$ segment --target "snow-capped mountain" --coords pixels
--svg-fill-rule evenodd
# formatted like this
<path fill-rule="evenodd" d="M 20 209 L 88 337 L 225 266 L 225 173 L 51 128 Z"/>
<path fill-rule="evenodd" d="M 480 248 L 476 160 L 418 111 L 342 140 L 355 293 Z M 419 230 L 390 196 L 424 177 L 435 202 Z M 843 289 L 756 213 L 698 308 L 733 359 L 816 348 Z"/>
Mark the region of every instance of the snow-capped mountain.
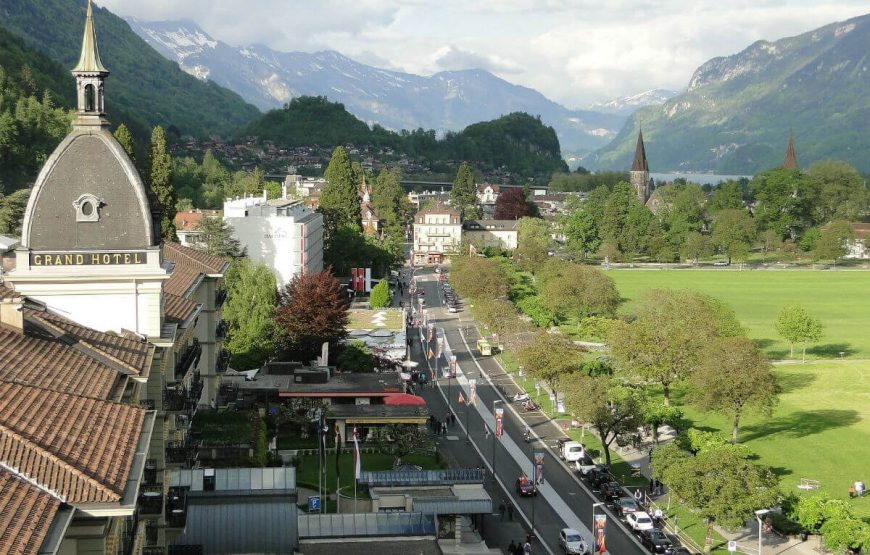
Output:
<path fill-rule="evenodd" d="M 512 84 L 486 71 L 474 69 L 438 73 L 428 77 L 377 68 L 359 63 L 335 51 L 309 53 L 276 51 L 261 45 L 233 47 L 211 37 L 191 21 L 146 22 L 128 19 L 131 28 L 161 54 L 178 63 L 183 70 L 203 80 L 209 79 L 234 91 L 253 104 L 265 110 L 279 107 L 294 97 L 305 95 L 327 96 L 330 100 L 343 103 L 350 112 L 371 124 L 377 123 L 391 129 L 414 129 L 459 130 L 470 124 L 518 111 L 541 116 L 542 121 L 556 129 L 563 151 L 587 150 L 603 146 L 613 138 L 625 122 L 625 115 L 568 109 L 548 99 L 533 89 Z"/>
<path fill-rule="evenodd" d="M 606 113 L 628 116 L 640 108 L 648 106 L 656 106 L 661 105 L 679 94 L 678 92 L 664 89 L 653 89 L 647 91 L 614 99 L 604 102 L 594 103 L 590 108 L 591 110 Z"/>

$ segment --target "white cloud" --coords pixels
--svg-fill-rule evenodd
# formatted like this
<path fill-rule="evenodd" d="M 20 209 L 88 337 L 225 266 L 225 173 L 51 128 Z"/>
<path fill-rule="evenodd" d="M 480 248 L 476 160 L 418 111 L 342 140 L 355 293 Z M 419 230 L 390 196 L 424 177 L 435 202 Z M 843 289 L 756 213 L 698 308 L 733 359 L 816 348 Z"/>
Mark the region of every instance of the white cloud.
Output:
<path fill-rule="evenodd" d="M 712 57 L 734 54 L 760 38 L 772 40 L 804 32 L 827 23 L 860 15 L 867 10 L 866 0 L 648 0 L 483 0 L 321 0 L 317 2 L 288 0 L 103 0 L 105 6 L 122 15 L 131 15 L 145 20 L 191 18 L 216 38 L 235 45 L 261 43 L 282 51 L 334 49 L 358 60 L 381 67 L 426 74 L 447 69 L 484 68 L 517 84 L 533 87 L 553 99 L 573 108 L 652 88 L 684 89 L 696 67 Z"/>

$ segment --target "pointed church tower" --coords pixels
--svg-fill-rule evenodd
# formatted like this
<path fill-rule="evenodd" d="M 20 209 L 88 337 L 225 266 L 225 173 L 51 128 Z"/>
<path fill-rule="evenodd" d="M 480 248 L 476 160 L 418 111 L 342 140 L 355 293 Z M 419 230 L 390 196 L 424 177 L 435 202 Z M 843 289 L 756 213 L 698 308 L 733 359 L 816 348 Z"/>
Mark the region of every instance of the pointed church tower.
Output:
<path fill-rule="evenodd" d="M 789 169 L 798 170 L 800 169 L 797 161 L 794 144 L 792 132 L 790 130 L 789 134 L 786 153 L 782 168 Z"/>
<path fill-rule="evenodd" d="M 630 181 L 635 190 L 639 200 L 644 204 L 650 199 L 650 174 L 643 140 L 642 129 L 638 136 L 635 154 L 630 173 Z"/>
<path fill-rule="evenodd" d="M 109 122 L 105 119 L 105 103 L 104 82 L 109 73 L 102 63 L 99 53 L 94 25 L 91 0 L 88 0 L 86 18 L 79 62 L 72 71 L 77 83 L 77 117 L 74 122 L 74 126 L 108 126 Z"/>

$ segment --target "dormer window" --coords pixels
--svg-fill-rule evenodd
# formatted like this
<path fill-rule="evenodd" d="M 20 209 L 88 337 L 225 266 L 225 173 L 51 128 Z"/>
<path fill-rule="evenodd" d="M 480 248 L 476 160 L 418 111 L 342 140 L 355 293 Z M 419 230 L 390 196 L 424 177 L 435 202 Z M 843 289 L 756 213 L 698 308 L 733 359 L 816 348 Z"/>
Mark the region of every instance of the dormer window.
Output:
<path fill-rule="evenodd" d="M 103 204 L 102 200 L 91 194 L 82 194 L 73 204 L 76 211 L 76 222 L 97 222 L 100 220 L 99 209 Z"/>

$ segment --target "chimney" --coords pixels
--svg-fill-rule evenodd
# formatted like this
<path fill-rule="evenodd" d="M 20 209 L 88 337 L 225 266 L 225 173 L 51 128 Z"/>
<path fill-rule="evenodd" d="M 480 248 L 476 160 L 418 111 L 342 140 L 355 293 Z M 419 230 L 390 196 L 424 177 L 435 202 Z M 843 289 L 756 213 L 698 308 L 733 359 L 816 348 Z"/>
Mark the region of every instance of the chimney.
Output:
<path fill-rule="evenodd" d="M 13 298 L 0 299 L 0 325 L 9 329 L 14 330 L 19 333 L 23 333 L 23 309 L 24 297 L 11 297 Z"/>

